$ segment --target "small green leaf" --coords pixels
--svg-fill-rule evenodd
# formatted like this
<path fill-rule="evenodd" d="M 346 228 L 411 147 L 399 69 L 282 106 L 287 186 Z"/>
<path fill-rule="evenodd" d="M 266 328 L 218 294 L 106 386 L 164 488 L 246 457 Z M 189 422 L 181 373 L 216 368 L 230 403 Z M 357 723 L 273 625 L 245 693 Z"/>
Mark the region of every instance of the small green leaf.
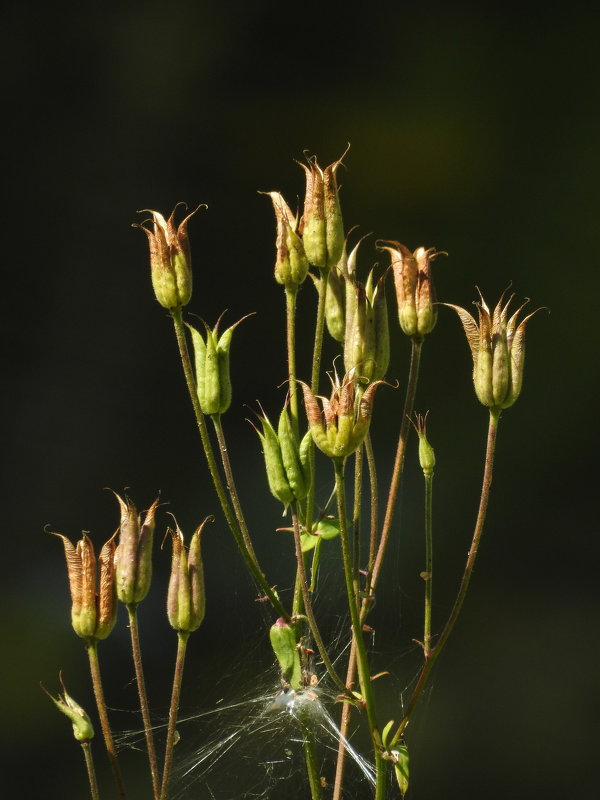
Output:
<path fill-rule="evenodd" d="M 388 749 L 388 742 L 387 744 L 388 735 L 394 723 L 394 720 L 390 720 L 384 727 L 381 735 L 382 741 L 384 748 Z"/>
<path fill-rule="evenodd" d="M 319 521 L 317 525 L 316 530 L 321 537 L 326 540 L 334 538 L 339 535 L 340 528 L 338 519 L 333 519 L 327 518 Z"/>
<path fill-rule="evenodd" d="M 402 797 L 405 795 L 409 785 L 409 757 L 406 745 L 402 745 L 390 752 L 396 759 L 394 766 L 394 771 Z"/>
<path fill-rule="evenodd" d="M 318 534 L 305 532 L 301 534 L 301 548 L 303 553 L 308 552 L 315 548 L 317 544 L 321 538 Z"/>

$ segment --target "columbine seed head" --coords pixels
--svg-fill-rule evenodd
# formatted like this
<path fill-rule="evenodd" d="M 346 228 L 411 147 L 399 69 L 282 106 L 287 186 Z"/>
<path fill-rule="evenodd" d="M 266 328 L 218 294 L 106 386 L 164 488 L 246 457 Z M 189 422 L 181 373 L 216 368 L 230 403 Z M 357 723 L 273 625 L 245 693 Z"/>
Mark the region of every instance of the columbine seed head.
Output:
<path fill-rule="evenodd" d="M 113 629 L 116 621 L 116 581 L 114 557 L 116 548 L 114 536 L 103 545 L 99 557 L 99 582 L 97 574 L 97 563 L 92 542 L 85 532 L 75 546 L 66 536 L 55 533 L 62 540 L 65 553 L 72 604 L 71 614 L 72 626 L 77 635 L 85 639 L 105 639 Z"/>
<path fill-rule="evenodd" d="M 119 503 L 121 515 L 119 534 L 119 543 L 115 554 L 117 595 L 119 600 L 128 606 L 136 605 L 145 598 L 150 588 L 152 573 L 152 548 L 156 509 L 159 501 L 155 501 L 142 519 L 132 501 L 126 497 L 124 501 L 119 495 L 115 495 Z"/>
<path fill-rule="evenodd" d="M 478 321 L 463 308 L 452 304 L 444 304 L 456 311 L 461 321 L 470 347 L 473 360 L 473 381 L 477 397 L 484 406 L 498 411 L 512 406 L 516 401 L 520 393 L 523 380 L 525 328 L 528 321 L 539 309 L 529 314 L 517 325 L 517 321 L 519 314 L 526 303 L 522 304 L 509 318 L 508 311 L 513 295 L 504 303 L 504 292 L 492 313 L 480 293 L 480 301 L 475 303 L 478 309 Z"/>
<path fill-rule="evenodd" d="M 433 247 L 428 249 L 419 246 L 412 254 L 406 246 L 398 242 L 382 242 L 377 243 L 380 250 L 385 250 L 390 254 L 397 299 L 400 326 L 405 334 L 419 341 L 434 329 L 437 318 L 437 311 L 435 291 L 431 278 L 431 262 L 438 254 Z"/>
<path fill-rule="evenodd" d="M 191 252 L 187 229 L 188 220 L 199 210 L 200 206 L 184 218 L 177 228 L 173 219 L 179 202 L 175 207 L 167 221 L 160 212 L 145 209 L 138 213 L 151 213 L 152 219 L 147 221 L 152 223 L 152 228 L 147 228 L 144 223 L 134 226 L 141 228 L 148 236 L 150 251 L 151 277 L 156 298 L 161 305 L 170 310 L 179 309 L 190 302 L 192 291 Z"/>
<path fill-rule="evenodd" d="M 315 443 L 324 454 L 332 458 L 344 458 L 356 451 L 365 437 L 371 421 L 375 391 L 383 381 L 379 380 L 371 383 L 363 394 L 356 389 L 354 373 L 346 373 L 341 383 L 336 375 L 332 382 L 332 393 L 330 398 L 321 397 L 322 411 L 317 399 L 308 385 L 301 381 L 310 432 Z"/>
<path fill-rule="evenodd" d="M 293 214 L 281 194 L 277 192 L 267 192 L 271 199 L 275 213 L 277 227 L 276 250 L 275 278 L 278 283 L 284 285 L 286 289 L 294 291 L 303 283 L 308 273 L 309 266 L 302 240 L 298 234 L 298 218 Z"/>
<path fill-rule="evenodd" d="M 192 536 L 188 550 L 186 554 L 183 534 L 176 522 L 175 530 L 169 529 L 172 540 L 172 562 L 167 601 L 167 613 L 170 624 L 176 631 L 184 633 L 191 633 L 199 628 L 205 616 L 205 595 L 203 566 L 201 554 L 201 535 L 204 525 L 213 517 L 207 517 Z"/>
<path fill-rule="evenodd" d="M 428 412 L 424 415 L 416 414 L 413 424 L 419 439 L 419 459 L 420 465 L 425 477 L 429 478 L 433 476 L 436 462 L 434 449 L 429 442 L 427 436 L 426 424 L 427 420 Z"/>
<path fill-rule="evenodd" d="M 344 244 L 344 230 L 336 174 L 338 168 L 342 162 L 343 157 L 321 170 L 315 156 L 308 158 L 308 166 L 301 164 L 306 173 L 306 184 L 305 199 L 302 222 L 302 234 L 305 253 L 310 263 L 325 270 L 336 266 L 342 255 Z"/>

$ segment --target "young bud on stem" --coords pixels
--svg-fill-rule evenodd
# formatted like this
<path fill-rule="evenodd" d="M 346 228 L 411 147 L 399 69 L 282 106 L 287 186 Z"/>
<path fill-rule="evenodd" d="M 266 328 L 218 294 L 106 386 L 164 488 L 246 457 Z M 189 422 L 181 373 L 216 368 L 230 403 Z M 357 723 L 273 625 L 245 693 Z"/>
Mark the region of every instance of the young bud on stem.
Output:
<path fill-rule="evenodd" d="M 62 687 L 62 693 L 55 697 L 52 695 L 42 686 L 43 690 L 48 696 L 59 710 L 68 717 L 72 724 L 74 738 L 80 743 L 89 742 L 94 736 L 94 730 L 90 719 L 84 710 L 67 692 L 61 675 L 58 676 Z"/>

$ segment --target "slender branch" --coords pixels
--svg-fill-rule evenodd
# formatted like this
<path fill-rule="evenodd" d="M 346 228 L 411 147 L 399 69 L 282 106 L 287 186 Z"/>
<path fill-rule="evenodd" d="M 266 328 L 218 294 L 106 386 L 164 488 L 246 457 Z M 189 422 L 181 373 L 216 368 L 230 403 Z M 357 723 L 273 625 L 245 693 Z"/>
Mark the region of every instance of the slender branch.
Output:
<path fill-rule="evenodd" d="M 160 782 L 156 752 L 153 735 L 149 707 L 142 662 L 136 604 L 128 604 L 127 609 L 129 617 L 129 623 L 133 658 L 135 669 L 141 713 L 143 722 L 153 789 L 154 799 L 158 800 Z"/>
<path fill-rule="evenodd" d="M 295 342 L 295 335 L 296 333 L 295 322 L 297 287 L 285 290 L 286 302 L 286 315 L 287 349 L 289 389 L 290 405 L 290 414 L 292 423 L 292 427 L 296 435 L 299 436 L 299 408 L 296 375 Z"/>
<path fill-rule="evenodd" d="M 246 565 L 256 582 L 261 588 L 278 614 L 289 622 L 290 616 L 269 584 L 252 554 L 248 549 L 241 531 L 236 520 L 223 485 L 208 433 L 206 422 L 199 403 L 195 382 L 186 341 L 185 332 L 180 309 L 175 309 L 171 312 L 184 374 L 209 470 L 223 513 Z"/>
<path fill-rule="evenodd" d="M 453 629 L 462 608 L 472 574 L 484 526 L 493 474 L 494 455 L 497 431 L 501 411 L 497 409 L 490 409 L 484 472 L 478 513 L 474 529 L 473 536 L 461 582 L 452 610 L 444 628 L 437 642 L 423 666 L 403 717 L 390 745 L 391 747 L 403 736 L 435 662 L 443 649 Z"/>
<path fill-rule="evenodd" d="M 371 578 L 371 583 L 367 590 L 367 595 L 375 590 L 380 574 L 389 538 L 403 467 L 406 445 L 410 428 L 410 418 L 413 412 L 419 369 L 422 346 L 422 341 L 412 340 L 411 359 L 407 386 L 399 436 L 393 471 L 379 544 Z"/>
<path fill-rule="evenodd" d="M 314 737 L 306 728 L 304 734 L 304 739 L 303 743 L 311 796 L 311 800 L 322 800 L 323 796 L 316 756 Z"/>
<path fill-rule="evenodd" d="M 119 795 L 124 800 L 126 797 L 122 776 L 110 727 L 105 699 L 103 689 L 97 650 L 97 640 L 92 638 L 86 641 L 86 648 L 89 659 L 93 688 L 103 736 L 111 767 Z"/>
<path fill-rule="evenodd" d="M 370 525 L 369 548 L 369 556 L 367 572 L 367 588 L 371 583 L 370 576 L 371 576 L 375 560 L 377 543 L 378 517 L 378 490 L 376 465 L 371 436 L 369 431 L 364 441 L 369 474 L 370 492 Z"/>
<path fill-rule="evenodd" d="M 91 745 L 89 741 L 85 741 L 81 743 L 87 770 L 90 786 L 90 791 L 92 800 L 99 800 L 99 792 L 95 772 L 93 758 L 91 749 Z"/>
<path fill-rule="evenodd" d="M 257 558 L 252 543 L 239 498 L 232 470 L 221 420 L 220 414 L 215 414 L 211 416 L 217 438 L 227 486 L 235 514 L 243 540 L 247 550 L 255 564 L 258 566 Z"/>
<path fill-rule="evenodd" d="M 430 658 L 431 648 L 431 616 L 432 612 L 433 548 L 432 523 L 432 505 L 433 475 L 425 475 L 425 569 L 423 576 L 425 583 L 424 620 L 423 648 L 425 659 Z"/>
<path fill-rule="evenodd" d="M 184 666 L 187 642 L 189 637 L 189 632 L 182 631 L 178 631 L 178 644 L 169 716 L 162 783 L 160 794 L 160 800 L 167 800 L 172 763 L 173 751 L 175 743 L 175 738 L 177 718 L 178 714 Z"/>
<path fill-rule="evenodd" d="M 308 621 L 311 632 L 323 663 L 328 673 L 339 689 L 345 694 L 345 686 L 335 669 L 329 657 L 323 641 L 313 612 L 311 599 L 308 587 L 301 544 L 300 532 L 297 509 L 295 506 L 292 511 L 292 516 L 295 548 L 300 584 L 306 617 Z"/>
<path fill-rule="evenodd" d="M 375 800 L 382 800 L 385 796 L 386 783 L 385 778 L 386 764 L 382 757 L 382 749 L 381 738 L 377 723 L 368 660 L 362 630 L 362 624 L 360 619 L 358 601 L 354 586 L 346 512 L 346 505 L 344 481 L 344 459 L 334 459 L 336 488 L 343 567 L 353 634 L 356 645 L 356 656 L 361 692 L 365 705 L 374 752 L 376 771 L 376 785 Z"/>
<path fill-rule="evenodd" d="M 345 743 L 348 739 L 348 733 L 350 720 L 353 706 L 349 703 L 343 703 L 342 708 L 340 722 L 340 736 L 338 744 L 338 750 L 336 762 L 336 770 L 332 800 L 341 800 L 346 760 L 346 748 Z M 348 692 L 352 691 L 356 677 L 356 642 L 353 634 L 351 645 L 346 676 L 346 688 Z"/>

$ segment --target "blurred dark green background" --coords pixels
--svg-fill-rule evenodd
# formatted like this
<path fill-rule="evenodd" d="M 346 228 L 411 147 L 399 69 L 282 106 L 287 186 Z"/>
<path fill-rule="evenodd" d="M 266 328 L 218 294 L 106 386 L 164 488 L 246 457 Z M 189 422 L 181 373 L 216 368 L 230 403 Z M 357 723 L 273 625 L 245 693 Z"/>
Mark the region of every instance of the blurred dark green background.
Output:
<path fill-rule="evenodd" d="M 210 206 L 190 222 L 196 276 L 191 310 L 212 324 L 225 308 L 229 322 L 256 310 L 233 344 L 234 403 L 225 421 L 243 495 L 250 512 L 269 577 L 285 593 L 291 582 L 278 505 L 265 491 L 259 447 L 246 418 L 258 398 L 273 415 L 285 392 L 274 388 L 285 379 L 282 296 L 272 279 L 274 225 L 269 201 L 256 190 L 281 190 L 292 205 L 303 193 L 302 172 L 294 162 L 307 149 L 327 165 L 352 143 L 341 178 L 345 224 L 380 237 L 446 250 L 435 271 L 439 299 L 469 306 L 477 284 L 492 303 L 511 280 L 516 293 L 550 309 L 529 323 L 524 394 L 502 420 L 490 516 L 468 602 L 411 732 L 414 798 L 589 798 L 594 794 L 598 703 L 597 482 L 599 133 L 599 13 L 573 3 L 558 5 L 459 4 L 369 3 L 353 10 L 328 4 L 188 2 L 15 4 L 3 13 L 4 221 L 5 413 L 2 734 L 5 785 L 15 797 L 85 798 L 84 768 L 68 728 L 39 689 L 39 681 L 55 691 L 60 668 L 74 696 L 91 706 L 83 649 L 70 629 L 68 593 L 60 544 L 42 531 L 45 524 L 74 538 L 85 528 L 100 545 L 117 527 L 117 505 L 103 487 L 129 491 L 142 508 L 160 492 L 187 532 L 215 508 L 180 374 L 169 320 L 151 294 L 145 236 L 130 227 L 140 207 L 169 211 L 179 199 Z M 425 353 L 418 407 L 431 410 L 430 435 L 437 452 L 435 612 L 439 630 L 452 602 L 476 509 L 486 417 L 471 391 L 469 354 L 456 317 L 444 310 Z M 208 606 L 207 622 L 191 642 L 184 710 L 198 710 L 251 689 L 253 671 L 270 667 L 264 607 L 259 609 L 221 520 L 207 532 Z M 402 548 L 391 556 L 375 615 L 377 663 L 391 670 L 388 709 L 414 676 L 418 661 L 410 639 L 419 635 L 421 549 L 417 472 L 410 463 L 405 482 Z M 157 578 L 141 614 L 149 684 L 157 717 L 167 708 L 174 645 L 162 611 L 167 553 L 158 551 L 166 516 L 157 536 Z M 113 706 L 134 709 L 135 692 L 124 624 L 101 651 Z M 396 435 L 401 393 L 382 389 L 373 430 L 382 448 Z M 404 382 L 407 344 L 397 333 L 390 376 Z M 301 336 L 310 337 L 311 287 L 301 293 Z M 368 242 L 361 257 L 364 271 L 379 257 Z M 110 786 L 99 741 L 96 762 L 104 786 Z M 117 725 L 137 728 L 137 716 L 120 713 Z M 143 768 L 142 754 L 125 753 L 130 769 Z M 294 783 L 281 796 L 306 797 Z M 382 450 L 382 478 L 390 465 Z"/>

